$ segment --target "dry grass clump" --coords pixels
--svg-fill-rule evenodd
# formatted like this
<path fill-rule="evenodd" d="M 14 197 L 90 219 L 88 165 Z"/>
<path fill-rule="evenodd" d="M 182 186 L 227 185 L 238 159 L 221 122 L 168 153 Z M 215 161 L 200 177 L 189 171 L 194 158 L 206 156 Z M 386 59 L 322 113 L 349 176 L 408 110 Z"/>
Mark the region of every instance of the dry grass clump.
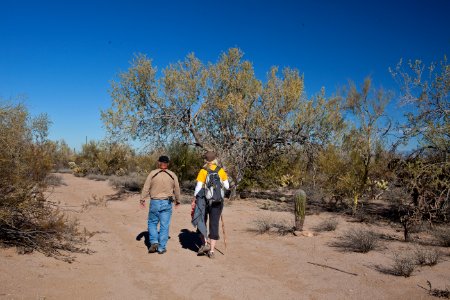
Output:
<path fill-rule="evenodd" d="M 336 230 L 338 223 L 337 219 L 333 218 L 329 219 L 327 219 L 318 224 L 314 229 L 314 230 L 319 232 L 326 231 L 332 231 Z"/>
<path fill-rule="evenodd" d="M 133 192 L 139 192 L 142 188 L 145 182 L 146 177 L 147 176 L 136 173 L 131 173 L 133 174 L 122 176 L 111 176 L 109 179 L 109 183 L 116 188 L 118 188 Z"/>
<path fill-rule="evenodd" d="M 50 175 L 47 175 L 44 181 L 45 184 L 49 186 L 58 186 L 65 185 L 65 184 L 61 176 L 53 174 L 48 174 Z"/>
<path fill-rule="evenodd" d="M 435 265 L 439 262 L 442 256 L 442 252 L 436 249 L 426 248 L 417 248 L 414 253 L 415 255 L 416 261 L 418 265 L 434 266 Z"/>
<path fill-rule="evenodd" d="M 450 227 L 437 227 L 432 233 L 439 244 L 440 245 L 444 247 L 450 247 Z"/>
<path fill-rule="evenodd" d="M 294 232 L 293 226 L 289 226 L 289 225 L 285 223 L 287 222 L 275 221 L 269 218 L 259 218 L 253 221 L 255 225 L 255 230 L 258 234 L 273 233 L 283 236 Z"/>
<path fill-rule="evenodd" d="M 98 174 L 87 174 L 86 177 L 88 179 L 98 181 L 105 181 L 109 179 L 110 177 L 110 176 Z"/>
<path fill-rule="evenodd" d="M 70 174 L 72 173 L 72 169 L 68 168 L 58 168 L 60 169 L 56 169 L 55 172 L 55 173 L 66 174 Z"/>
<path fill-rule="evenodd" d="M 84 211 L 91 207 L 106 207 L 106 201 L 105 197 L 100 197 L 94 194 L 89 198 L 82 204 L 82 211 Z"/>
<path fill-rule="evenodd" d="M 382 267 L 378 267 L 379 271 L 389 274 L 397 276 L 410 277 L 418 265 L 419 266 L 433 266 L 437 264 L 441 258 L 442 254 L 439 250 L 428 248 L 416 248 L 415 251 L 407 251 L 400 253 L 394 253 L 393 264 L 391 267 L 386 268 Z"/>
<path fill-rule="evenodd" d="M 441 298 L 445 298 L 450 299 L 450 291 L 447 287 L 444 291 L 443 289 L 438 289 L 432 288 L 431 282 L 427 280 L 427 284 L 429 288 L 429 294 L 435 297 Z"/>
<path fill-rule="evenodd" d="M 378 234 L 372 231 L 364 229 L 351 229 L 343 234 L 342 236 L 338 237 L 338 241 L 334 242 L 333 246 L 341 248 L 346 250 L 355 252 L 366 253 L 377 248 L 379 244 L 379 239 Z"/>
<path fill-rule="evenodd" d="M 271 228 L 272 223 L 270 219 L 266 218 L 259 218 L 253 221 L 257 233 L 262 234 L 269 232 Z"/>
<path fill-rule="evenodd" d="M 397 276 L 410 277 L 416 267 L 416 261 L 417 261 L 414 255 L 408 254 L 403 255 L 395 254 L 394 257 L 394 263 L 392 267 L 391 273 Z"/>

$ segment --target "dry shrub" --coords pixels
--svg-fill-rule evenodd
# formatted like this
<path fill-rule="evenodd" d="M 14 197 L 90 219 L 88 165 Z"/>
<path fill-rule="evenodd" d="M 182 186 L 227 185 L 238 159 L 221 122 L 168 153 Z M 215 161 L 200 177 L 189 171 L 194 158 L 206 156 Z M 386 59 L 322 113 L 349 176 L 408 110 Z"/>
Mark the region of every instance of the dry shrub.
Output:
<path fill-rule="evenodd" d="M 440 245 L 444 247 L 450 247 L 450 227 L 446 226 L 448 227 L 439 227 L 434 230 L 433 233 L 432 233 L 439 244 Z"/>
<path fill-rule="evenodd" d="M 417 248 L 415 251 L 415 255 L 417 264 L 422 265 L 433 266 L 437 264 L 441 258 L 442 254 L 439 250 L 435 249 L 427 248 Z"/>
<path fill-rule="evenodd" d="M 392 267 L 392 274 L 398 276 L 410 277 L 416 267 L 416 259 L 413 254 L 409 253 L 403 255 L 395 254 L 394 257 L 394 263 Z"/>
<path fill-rule="evenodd" d="M 132 173 L 132 174 L 124 176 L 111 176 L 109 179 L 109 183 L 116 188 L 118 188 L 133 192 L 140 192 L 145 182 L 146 177 L 147 176 L 136 173 Z"/>
<path fill-rule="evenodd" d="M 263 234 L 269 232 L 270 228 L 271 230 L 271 225 L 272 223 L 270 219 L 266 218 L 260 218 L 253 221 L 254 225 L 255 223 L 256 230 L 259 234 Z"/>
<path fill-rule="evenodd" d="M 83 252 L 87 251 L 76 246 L 82 243 L 83 239 L 77 228 L 77 223 L 69 220 L 50 202 L 46 201 L 43 194 L 47 185 L 46 179 L 52 167 L 52 162 L 48 149 L 48 145 L 46 137 L 49 122 L 45 114 L 33 119 L 29 117 L 27 109 L 21 105 L 8 105 L 0 102 L 0 139 L 1 143 L 0 150 L 0 244 L 7 246 L 16 246 L 22 254 L 36 250 L 48 255 L 70 261 L 74 259 L 67 252 Z"/>
<path fill-rule="evenodd" d="M 97 207 L 101 206 L 102 207 L 106 207 L 106 201 L 105 197 L 100 197 L 94 194 L 89 198 L 82 204 L 82 211 L 84 211 L 90 208 L 91 207 Z"/>
<path fill-rule="evenodd" d="M 450 291 L 447 287 L 445 290 L 441 289 L 438 289 L 432 288 L 431 282 L 427 280 L 427 284 L 429 287 L 429 294 L 435 297 L 441 298 L 445 298 L 450 299 Z"/>
<path fill-rule="evenodd" d="M 58 168 L 55 172 L 57 173 L 64 174 L 70 174 L 72 173 L 72 169 L 68 168 L 61 168 L 59 170 Z"/>
<path fill-rule="evenodd" d="M 45 184 L 49 186 L 58 186 L 65 185 L 64 181 L 63 181 L 62 177 L 54 174 L 49 174 L 45 179 Z"/>
<path fill-rule="evenodd" d="M 319 232 L 326 231 L 332 231 L 336 230 L 338 223 L 337 219 L 333 218 L 329 219 L 327 219 L 318 224 L 314 229 L 314 230 Z"/>
<path fill-rule="evenodd" d="M 348 251 L 358 252 L 362 253 L 366 253 L 377 248 L 379 243 L 379 239 L 378 234 L 372 231 L 364 229 L 351 229 L 343 234 L 342 236 L 338 237 L 338 241 L 334 242 L 332 245 L 336 247 L 342 248 Z"/>
<path fill-rule="evenodd" d="M 260 234 L 269 233 L 273 233 L 284 236 L 290 233 L 294 233 L 293 225 L 292 227 L 285 223 L 287 222 L 275 221 L 269 218 L 259 218 L 253 221 L 255 225 L 256 232 Z"/>
<path fill-rule="evenodd" d="M 89 174 L 85 177 L 88 179 L 98 181 L 105 181 L 109 179 L 110 177 L 110 176 L 98 174 Z"/>

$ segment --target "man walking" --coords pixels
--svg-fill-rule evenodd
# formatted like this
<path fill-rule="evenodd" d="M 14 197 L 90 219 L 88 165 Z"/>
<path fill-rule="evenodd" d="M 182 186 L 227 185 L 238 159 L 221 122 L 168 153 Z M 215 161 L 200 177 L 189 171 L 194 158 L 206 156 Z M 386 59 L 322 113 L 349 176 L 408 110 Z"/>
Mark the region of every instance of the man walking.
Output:
<path fill-rule="evenodd" d="M 168 169 L 169 161 L 169 157 L 165 156 L 160 156 L 158 160 L 158 168 L 150 172 L 143 187 L 140 200 L 141 205 L 145 206 L 145 199 L 150 198 L 148 221 L 148 228 L 150 240 L 150 244 L 149 253 L 156 253 L 163 254 L 167 251 L 166 246 L 169 236 L 169 229 L 172 212 L 172 202 L 175 202 L 175 208 L 180 204 L 180 189 L 178 179 L 174 173 Z M 157 226 L 159 222 L 159 233 Z"/>

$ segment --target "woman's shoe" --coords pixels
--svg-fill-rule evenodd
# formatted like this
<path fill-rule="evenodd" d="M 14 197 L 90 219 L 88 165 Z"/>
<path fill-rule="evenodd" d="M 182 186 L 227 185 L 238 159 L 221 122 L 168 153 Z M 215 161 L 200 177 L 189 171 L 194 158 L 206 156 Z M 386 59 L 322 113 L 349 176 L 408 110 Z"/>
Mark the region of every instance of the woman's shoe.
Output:
<path fill-rule="evenodd" d="M 210 251 L 210 247 L 209 244 L 205 243 L 207 244 L 202 245 L 199 249 L 198 251 L 198 255 L 202 255 Z"/>

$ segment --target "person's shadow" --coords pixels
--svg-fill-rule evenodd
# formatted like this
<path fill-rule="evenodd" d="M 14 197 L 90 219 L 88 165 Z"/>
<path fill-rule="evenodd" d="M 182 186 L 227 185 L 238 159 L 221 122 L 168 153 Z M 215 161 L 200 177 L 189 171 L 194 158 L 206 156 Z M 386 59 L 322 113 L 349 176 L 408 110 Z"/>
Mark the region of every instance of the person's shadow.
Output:
<path fill-rule="evenodd" d="M 179 241 L 183 249 L 188 249 L 194 252 L 197 252 L 202 243 L 200 236 L 197 232 L 188 230 L 189 229 L 182 229 L 179 235 L 178 234 L 179 240 Z"/>
<path fill-rule="evenodd" d="M 143 237 L 144 239 L 144 243 L 147 248 L 147 251 L 150 247 L 149 233 L 148 231 L 144 231 L 140 233 L 136 236 L 136 240 L 138 241 L 142 240 Z"/>
<path fill-rule="evenodd" d="M 143 231 L 136 236 L 136 240 L 139 241 L 141 241 L 143 237 L 144 239 L 144 243 L 147 248 L 148 251 L 151 245 L 149 238 L 149 232 L 147 231 Z M 168 239 L 172 238 L 169 235 Z"/>

